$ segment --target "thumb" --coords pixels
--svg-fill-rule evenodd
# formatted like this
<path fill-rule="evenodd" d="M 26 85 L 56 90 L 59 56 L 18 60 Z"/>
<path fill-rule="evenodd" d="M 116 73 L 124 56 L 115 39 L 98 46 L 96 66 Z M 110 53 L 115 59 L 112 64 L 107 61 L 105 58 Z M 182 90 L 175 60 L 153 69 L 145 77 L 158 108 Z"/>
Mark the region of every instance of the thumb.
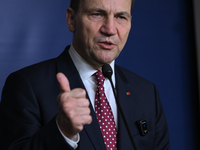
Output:
<path fill-rule="evenodd" d="M 69 82 L 66 76 L 62 73 L 57 73 L 57 75 L 56 76 L 60 86 L 61 92 L 66 92 L 70 91 L 70 87 Z"/>

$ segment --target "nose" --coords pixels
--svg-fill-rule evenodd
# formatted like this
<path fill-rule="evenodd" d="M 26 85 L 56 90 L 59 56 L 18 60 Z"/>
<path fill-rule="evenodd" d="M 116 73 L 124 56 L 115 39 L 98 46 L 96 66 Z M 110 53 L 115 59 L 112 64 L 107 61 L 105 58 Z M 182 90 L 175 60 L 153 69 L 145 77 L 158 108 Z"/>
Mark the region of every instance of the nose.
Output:
<path fill-rule="evenodd" d="M 117 33 L 117 29 L 115 24 L 115 20 L 114 19 L 116 18 L 112 17 L 107 17 L 104 21 L 100 30 L 102 33 L 108 36 L 111 36 Z"/>

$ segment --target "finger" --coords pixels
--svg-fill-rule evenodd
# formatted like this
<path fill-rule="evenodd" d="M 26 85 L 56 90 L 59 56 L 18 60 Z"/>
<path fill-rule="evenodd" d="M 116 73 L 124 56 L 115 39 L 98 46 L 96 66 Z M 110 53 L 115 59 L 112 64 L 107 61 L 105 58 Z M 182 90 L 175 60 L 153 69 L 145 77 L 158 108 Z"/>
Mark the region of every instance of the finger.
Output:
<path fill-rule="evenodd" d="M 60 88 L 62 92 L 66 92 L 70 91 L 70 87 L 69 82 L 66 76 L 62 73 L 57 73 L 57 75 L 56 76 L 60 86 Z"/>
<path fill-rule="evenodd" d="M 85 115 L 75 118 L 78 119 L 78 123 L 74 125 L 76 126 L 75 127 L 78 133 L 79 132 L 82 130 L 83 130 L 83 126 L 86 125 L 90 124 L 92 121 L 92 116 L 90 115 Z"/>
<path fill-rule="evenodd" d="M 76 116 L 81 117 L 79 116 L 90 115 L 90 111 L 91 112 L 89 107 L 80 107 L 78 108 L 73 112 L 74 114 L 70 116 L 73 118 Z"/>
<path fill-rule="evenodd" d="M 70 95 L 74 98 L 80 99 L 81 98 L 86 98 L 86 91 L 83 89 L 81 88 L 77 88 L 72 90 L 71 91 Z"/>
<path fill-rule="evenodd" d="M 86 125 L 91 123 L 92 122 L 92 118 L 91 115 L 82 115 L 82 117 L 81 115 L 79 119 L 80 125 Z"/>
<path fill-rule="evenodd" d="M 79 107 L 89 107 L 89 103 L 90 104 L 88 99 L 84 99 L 86 98 L 82 99 L 79 99 L 77 105 Z"/>
<path fill-rule="evenodd" d="M 77 129 L 80 127 L 91 123 L 92 121 L 92 116 L 90 115 L 79 115 L 75 117 L 74 118 L 72 121 L 72 125 L 73 123 L 74 128 L 79 130 L 81 129 Z"/>
<path fill-rule="evenodd" d="M 92 122 L 92 116 L 90 115 L 85 115 L 84 117 L 83 115 L 83 120 L 84 120 L 82 124 L 84 125 L 89 124 Z"/>

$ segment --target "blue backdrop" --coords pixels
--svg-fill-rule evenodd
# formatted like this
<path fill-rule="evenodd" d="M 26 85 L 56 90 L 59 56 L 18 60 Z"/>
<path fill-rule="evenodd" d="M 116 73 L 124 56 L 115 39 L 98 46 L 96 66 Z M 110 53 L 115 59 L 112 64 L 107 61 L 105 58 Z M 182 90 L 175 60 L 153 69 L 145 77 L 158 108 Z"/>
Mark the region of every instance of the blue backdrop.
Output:
<path fill-rule="evenodd" d="M 171 150 L 198 150 L 199 136 L 198 98 L 197 89 L 196 60 L 193 25 L 192 1 L 182 0 L 143 0 L 141 1 L 137 0 L 133 9 L 132 28 L 128 41 L 125 48 L 116 62 L 121 65 L 129 69 L 155 83 L 158 87 L 166 116 L 168 121 L 171 143 Z M 21 68 L 43 60 L 55 57 L 59 55 L 67 45 L 71 44 L 72 35 L 68 30 L 66 25 L 65 14 L 66 10 L 69 5 L 69 0 L 61 0 L 57 1 L 53 0 L 7 0 L 5 1 L 1 0 L 0 5 L 0 90 L 2 90 L 6 77 L 12 72 Z"/>

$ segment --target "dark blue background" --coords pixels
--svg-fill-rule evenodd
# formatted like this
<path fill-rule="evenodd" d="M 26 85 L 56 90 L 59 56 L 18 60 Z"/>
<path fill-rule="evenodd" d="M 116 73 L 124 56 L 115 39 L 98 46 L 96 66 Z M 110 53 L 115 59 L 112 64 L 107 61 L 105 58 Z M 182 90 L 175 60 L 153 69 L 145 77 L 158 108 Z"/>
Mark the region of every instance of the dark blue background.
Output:
<path fill-rule="evenodd" d="M 168 121 L 171 143 L 171 150 L 198 150 L 199 136 L 199 128 L 198 108 L 196 62 L 193 24 L 192 1 L 182 0 L 137 0 L 133 9 L 132 28 L 128 41 L 122 53 L 116 62 L 155 83 L 158 87 L 166 116 Z M 12 72 L 21 68 L 38 62 L 44 60 L 58 56 L 62 52 L 66 45 L 71 44 L 72 34 L 67 30 L 65 15 L 66 10 L 69 5 L 69 0 L 16 0 L 1 0 L 0 5 L 0 90 L 2 90 L 6 77 Z"/>

